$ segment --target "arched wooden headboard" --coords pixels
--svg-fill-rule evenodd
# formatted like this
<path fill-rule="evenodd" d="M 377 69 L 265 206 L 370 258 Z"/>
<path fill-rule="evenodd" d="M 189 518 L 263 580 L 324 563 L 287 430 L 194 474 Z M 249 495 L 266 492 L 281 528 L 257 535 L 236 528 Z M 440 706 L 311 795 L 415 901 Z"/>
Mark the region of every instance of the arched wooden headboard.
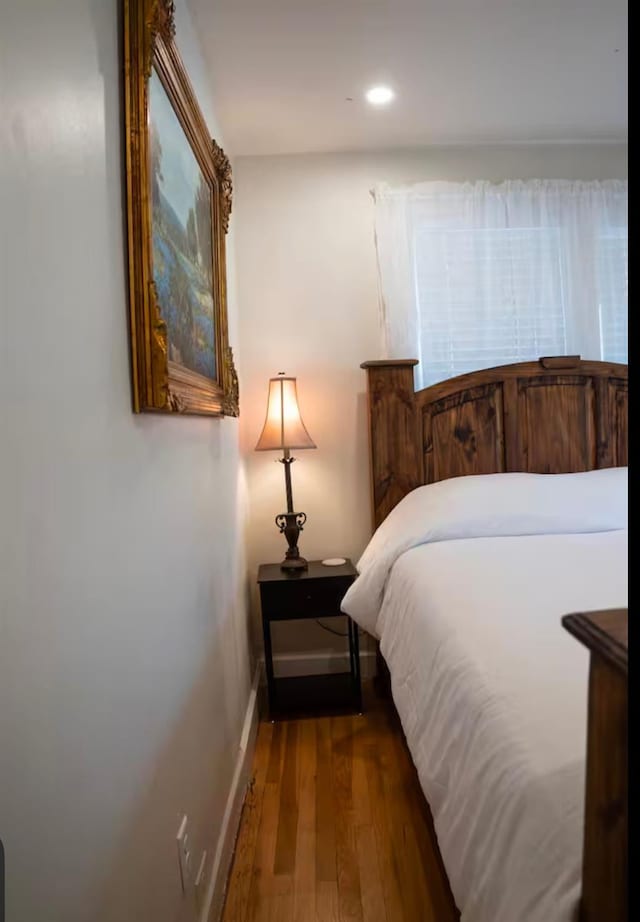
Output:
<path fill-rule="evenodd" d="M 368 383 L 373 524 L 375 528 L 407 493 L 419 485 L 461 475 L 516 471 L 566 473 L 628 464 L 628 366 L 596 361 L 582 361 L 579 356 L 562 356 L 486 369 L 458 376 L 415 393 L 413 375 L 414 359 L 364 362 Z"/>

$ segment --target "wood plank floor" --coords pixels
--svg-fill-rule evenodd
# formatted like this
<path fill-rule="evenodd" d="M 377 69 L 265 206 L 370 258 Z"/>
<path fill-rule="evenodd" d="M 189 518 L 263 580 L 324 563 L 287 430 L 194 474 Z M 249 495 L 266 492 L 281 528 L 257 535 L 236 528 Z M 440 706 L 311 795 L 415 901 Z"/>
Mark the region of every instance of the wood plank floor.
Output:
<path fill-rule="evenodd" d="M 393 707 L 367 688 L 365 692 L 366 709 L 363 715 L 303 719 L 260 724 L 251 783 L 244 806 L 222 922 L 452 922 L 458 918 L 437 848 L 430 816 Z"/>

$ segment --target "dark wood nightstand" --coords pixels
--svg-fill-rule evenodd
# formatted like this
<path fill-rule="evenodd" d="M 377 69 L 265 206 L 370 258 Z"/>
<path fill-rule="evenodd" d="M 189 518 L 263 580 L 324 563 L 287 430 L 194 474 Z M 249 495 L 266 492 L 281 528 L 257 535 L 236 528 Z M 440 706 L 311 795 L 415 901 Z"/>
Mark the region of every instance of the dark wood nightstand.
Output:
<path fill-rule="evenodd" d="M 290 573 L 283 572 L 278 564 L 264 564 L 259 567 L 258 582 L 260 589 L 267 683 L 270 717 L 316 712 L 320 710 L 332 711 L 346 709 L 362 713 L 362 703 L 358 630 L 357 625 L 339 609 L 346 592 L 357 576 L 357 571 L 348 559 L 343 565 L 325 566 L 319 561 L 310 561 L 306 571 Z M 350 670 L 344 673 L 293 677 L 274 677 L 271 636 L 271 622 L 276 621 L 325 618 L 337 616 L 347 618 Z"/>

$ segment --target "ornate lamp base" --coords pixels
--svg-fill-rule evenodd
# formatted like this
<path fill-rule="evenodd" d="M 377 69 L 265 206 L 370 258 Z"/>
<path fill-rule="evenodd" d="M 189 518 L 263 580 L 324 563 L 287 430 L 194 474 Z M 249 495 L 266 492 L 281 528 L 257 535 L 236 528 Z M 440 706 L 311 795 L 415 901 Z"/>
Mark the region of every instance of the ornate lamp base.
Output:
<path fill-rule="evenodd" d="M 307 518 L 305 513 L 299 513 L 291 512 L 278 515 L 275 520 L 276 524 L 279 528 L 280 532 L 284 534 L 288 544 L 288 548 L 284 559 L 281 564 L 282 571 L 302 571 L 308 569 L 308 562 L 299 554 L 298 545 L 298 540 L 299 534 L 302 530 Z"/>

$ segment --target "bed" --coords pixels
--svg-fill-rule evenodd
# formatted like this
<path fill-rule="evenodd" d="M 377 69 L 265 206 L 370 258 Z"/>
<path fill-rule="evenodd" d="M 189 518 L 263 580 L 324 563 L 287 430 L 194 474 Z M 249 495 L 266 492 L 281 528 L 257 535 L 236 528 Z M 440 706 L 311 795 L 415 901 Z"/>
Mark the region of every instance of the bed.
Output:
<path fill-rule="evenodd" d="M 432 815 L 444 864 L 462 922 L 572 922 L 581 908 L 583 919 L 598 920 L 581 898 L 589 653 L 561 628 L 561 616 L 576 611 L 627 607 L 627 366 L 558 357 L 464 375 L 415 393 L 412 362 L 368 363 L 372 488 L 375 534 L 358 564 L 360 575 L 343 601 L 343 609 L 378 640 L 395 705 Z"/>

